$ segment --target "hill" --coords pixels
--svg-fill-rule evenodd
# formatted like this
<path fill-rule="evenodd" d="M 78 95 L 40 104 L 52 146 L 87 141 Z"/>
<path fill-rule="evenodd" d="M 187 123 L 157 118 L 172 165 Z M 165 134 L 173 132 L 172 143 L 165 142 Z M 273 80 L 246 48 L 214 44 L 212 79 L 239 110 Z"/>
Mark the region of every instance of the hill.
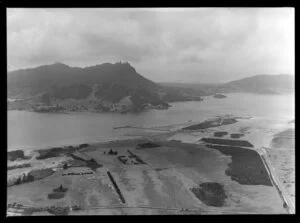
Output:
<path fill-rule="evenodd" d="M 282 93 L 293 92 L 294 90 L 294 77 L 291 75 L 287 75 L 281 74 L 279 75 L 258 75 L 241 79 L 239 80 L 229 82 L 225 84 L 219 86 L 216 90 L 216 91 L 221 93 L 238 92 L 265 93 L 271 93 L 269 94 L 278 93 Z"/>
<path fill-rule="evenodd" d="M 163 86 L 166 92 L 173 93 L 170 95 L 168 95 L 168 98 L 172 99 L 173 96 L 175 96 L 175 94 L 182 95 L 188 95 L 196 97 L 207 96 L 213 94 L 215 94 L 214 93 L 218 86 L 218 84 L 198 83 L 160 83 L 161 86 Z"/>
<path fill-rule="evenodd" d="M 245 92 L 247 93 L 270 94 L 276 94 L 289 93 L 294 92 L 294 77 L 291 75 L 287 75 L 282 74 L 278 75 L 258 75 L 245 78 L 237 80 L 222 84 L 186 83 L 160 83 L 167 91 L 176 92 L 181 95 L 185 94 L 189 94 L 195 96 L 206 96 L 221 93 Z"/>
<path fill-rule="evenodd" d="M 128 63 L 120 63 L 122 62 L 113 64 L 107 63 L 99 65 L 82 68 L 74 67 L 70 67 L 61 63 L 57 63 L 50 65 L 44 65 L 36 68 L 24 69 L 8 72 L 8 97 L 14 97 L 21 93 L 24 97 L 25 92 L 28 96 L 48 90 L 57 85 L 63 86 L 66 85 L 73 85 L 80 84 L 90 86 L 88 85 L 100 84 L 104 85 L 109 84 L 113 84 L 130 88 L 137 86 L 147 89 L 153 89 L 157 88 L 156 84 L 138 74 L 132 66 Z"/>
<path fill-rule="evenodd" d="M 119 111 L 123 112 L 134 111 L 139 111 L 148 108 L 155 108 L 164 109 L 169 107 L 168 102 L 173 101 L 192 100 L 197 98 L 190 95 L 179 94 L 171 90 L 166 89 L 160 85 L 153 82 L 145 78 L 141 75 L 127 62 L 123 63 L 119 62 L 114 64 L 108 63 L 82 68 L 71 67 L 61 63 L 56 63 L 49 65 L 45 65 L 34 68 L 24 69 L 8 72 L 8 78 L 7 87 L 8 98 L 17 100 L 8 102 L 8 109 L 25 109 L 43 112 L 54 111 L 80 111 L 84 110 L 95 111 Z"/>

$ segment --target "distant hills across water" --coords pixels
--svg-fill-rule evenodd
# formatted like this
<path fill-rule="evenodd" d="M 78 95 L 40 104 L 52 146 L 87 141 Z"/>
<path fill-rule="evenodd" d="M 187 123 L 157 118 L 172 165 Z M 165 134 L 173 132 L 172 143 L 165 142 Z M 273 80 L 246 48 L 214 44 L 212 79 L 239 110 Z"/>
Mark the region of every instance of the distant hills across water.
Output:
<path fill-rule="evenodd" d="M 96 111 L 101 112 L 105 111 L 126 112 L 139 111 L 152 108 L 161 109 L 165 109 L 169 107 L 168 102 L 202 100 L 201 96 L 212 95 L 218 93 L 245 92 L 255 93 L 272 94 L 285 93 L 294 91 L 294 76 L 281 74 L 279 75 L 257 75 L 230 82 L 223 84 L 190 84 L 168 83 L 156 83 L 144 77 L 140 74 L 127 62 L 119 62 L 117 63 L 105 63 L 98 65 L 83 68 L 73 67 L 60 63 L 56 63 L 49 65 L 45 65 L 33 68 L 9 71 L 7 77 L 7 96 L 11 99 L 20 99 L 7 101 L 9 110 L 31 110 L 39 112 L 76 111 Z"/>

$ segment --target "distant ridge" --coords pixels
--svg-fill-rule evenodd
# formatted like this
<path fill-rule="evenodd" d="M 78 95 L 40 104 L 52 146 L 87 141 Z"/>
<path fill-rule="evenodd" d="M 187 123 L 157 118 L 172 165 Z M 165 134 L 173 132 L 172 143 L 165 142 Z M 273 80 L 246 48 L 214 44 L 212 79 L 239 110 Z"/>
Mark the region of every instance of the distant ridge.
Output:
<path fill-rule="evenodd" d="M 295 85 L 294 78 L 292 75 L 284 74 L 281 74 L 277 75 L 257 75 L 249 77 L 244 78 L 239 80 L 229 82 L 219 86 L 216 91 L 223 93 L 236 92 L 240 92 L 263 93 L 283 93 L 290 92 L 294 91 Z"/>
<path fill-rule="evenodd" d="M 224 93 L 243 92 L 263 94 L 278 94 L 294 92 L 295 86 L 295 81 L 293 75 L 285 74 L 280 74 L 278 75 L 257 75 L 248 77 L 233 81 L 228 82 L 223 84 L 211 83 L 161 83 L 161 85 L 167 88 L 172 89 L 175 91 L 183 90 L 188 90 L 188 91 L 198 95 L 211 95 L 217 93 Z"/>

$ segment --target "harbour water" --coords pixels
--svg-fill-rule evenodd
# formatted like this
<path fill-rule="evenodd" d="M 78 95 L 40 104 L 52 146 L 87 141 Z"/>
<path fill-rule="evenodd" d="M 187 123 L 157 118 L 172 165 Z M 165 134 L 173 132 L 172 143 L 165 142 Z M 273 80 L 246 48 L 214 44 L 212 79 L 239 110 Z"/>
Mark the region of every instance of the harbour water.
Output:
<path fill-rule="evenodd" d="M 124 134 L 135 131 L 140 131 L 137 129 L 113 129 L 115 127 L 128 125 L 142 127 L 150 127 L 168 125 L 173 125 L 185 123 L 190 120 L 196 122 L 219 115 L 223 115 L 250 116 L 281 119 L 290 121 L 295 119 L 295 103 L 294 94 L 278 95 L 268 95 L 237 93 L 227 94 L 228 97 L 223 99 L 216 99 L 211 96 L 205 97 L 203 101 L 197 102 L 182 102 L 172 103 L 172 107 L 166 110 L 150 110 L 135 114 L 101 113 L 78 113 L 63 114 L 53 113 L 39 113 L 24 111 L 8 111 L 8 150 L 22 149 L 41 148 L 49 146 L 53 146 L 86 142 L 91 142 L 112 140 L 129 138 Z"/>

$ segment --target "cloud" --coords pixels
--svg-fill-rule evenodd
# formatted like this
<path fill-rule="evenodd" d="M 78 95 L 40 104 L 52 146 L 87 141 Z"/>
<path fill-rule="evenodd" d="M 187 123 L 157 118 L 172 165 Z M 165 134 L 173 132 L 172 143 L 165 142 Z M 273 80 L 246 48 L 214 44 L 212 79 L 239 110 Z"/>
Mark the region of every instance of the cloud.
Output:
<path fill-rule="evenodd" d="M 183 71 L 189 75 L 192 81 L 205 80 L 210 81 L 221 75 L 223 79 L 237 78 L 258 73 L 294 73 L 294 10 L 290 8 L 228 8 L 170 9 L 166 8 L 156 9 L 61 9 L 9 9 L 7 11 L 7 28 L 8 64 L 10 68 L 30 67 L 60 61 L 75 66 L 81 66 L 110 61 L 128 61 L 134 64 L 141 73 L 154 80 L 172 80 L 173 76 L 179 77 Z M 163 73 L 163 77 L 158 76 Z"/>

